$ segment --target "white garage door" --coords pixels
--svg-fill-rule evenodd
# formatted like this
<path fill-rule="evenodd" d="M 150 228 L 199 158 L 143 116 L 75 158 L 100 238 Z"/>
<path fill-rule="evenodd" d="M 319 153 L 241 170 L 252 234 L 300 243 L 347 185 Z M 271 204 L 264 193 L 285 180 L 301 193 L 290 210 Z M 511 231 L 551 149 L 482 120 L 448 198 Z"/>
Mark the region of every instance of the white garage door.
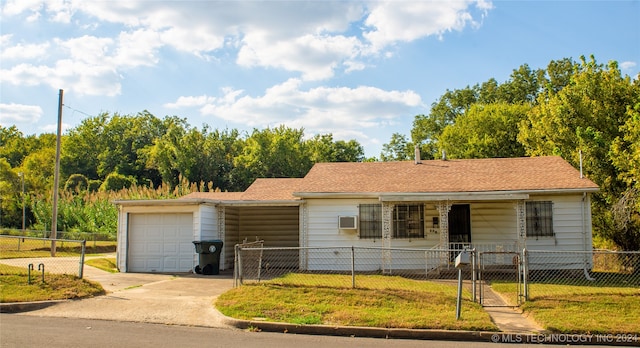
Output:
<path fill-rule="evenodd" d="M 127 267 L 129 272 L 191 272 L 194 262 L 195 250 L 193 243 L 193 218 L 191 213 L 165 213 L 163 214 L 129 214 L 128 247 L 128 263 Z"/>

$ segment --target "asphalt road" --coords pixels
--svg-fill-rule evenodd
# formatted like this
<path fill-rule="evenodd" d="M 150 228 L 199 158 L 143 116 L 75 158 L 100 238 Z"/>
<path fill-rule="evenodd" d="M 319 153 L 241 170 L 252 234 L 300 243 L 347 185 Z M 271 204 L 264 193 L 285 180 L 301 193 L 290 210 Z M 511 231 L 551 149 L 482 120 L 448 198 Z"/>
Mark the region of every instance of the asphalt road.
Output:
<path fill-rule="evenodd" d="M 230 329 L 225 329 L 140 323 L 85 319 L 40 317 L 16 314 L 0 314 L 0 347 L 5 348 L 41 347 L 56 348 L 90 347 L 95 348 L 111 347 L 162 348 L 201 348 L 220 347 L 229 348 L 244 347 L 277 348 L 294 347 L 299 348 L 322 347 L 365 347 L 369 348 L 440 347 L 450 348 L 457 347 L 523 347 L 523 344 L 503 344 L 470 342 L 403 340 L 392 340 L 365 338 L 300 335 L 282 333 L 252 332 Z M 536 347 L 546 347 L 537 343 Z"/>

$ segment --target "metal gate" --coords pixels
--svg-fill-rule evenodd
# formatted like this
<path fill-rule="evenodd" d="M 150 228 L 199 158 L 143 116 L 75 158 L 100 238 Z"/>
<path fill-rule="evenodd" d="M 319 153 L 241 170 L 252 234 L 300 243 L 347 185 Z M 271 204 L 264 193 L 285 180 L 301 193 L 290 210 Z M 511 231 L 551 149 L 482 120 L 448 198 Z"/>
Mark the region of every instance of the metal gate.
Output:
<path fill-rule="evenodd" d="M 524 264 L 520 253 L 504 251 L 502 252 L 482 252 L 478 253 L 478 278 L 480 285 L 480 304 L 486 307 L 507 307 L 520 306 L 523 301 L 523 292 L 524 288 L 523 283 L 523 270 Z M 491 289 L 491 285 L 497 283 L 508 283 L 504 286 L 516 286 L 515 292 L 509 291 L 509 293 L 515 293 L 514 298 L 504 298 Z"/>

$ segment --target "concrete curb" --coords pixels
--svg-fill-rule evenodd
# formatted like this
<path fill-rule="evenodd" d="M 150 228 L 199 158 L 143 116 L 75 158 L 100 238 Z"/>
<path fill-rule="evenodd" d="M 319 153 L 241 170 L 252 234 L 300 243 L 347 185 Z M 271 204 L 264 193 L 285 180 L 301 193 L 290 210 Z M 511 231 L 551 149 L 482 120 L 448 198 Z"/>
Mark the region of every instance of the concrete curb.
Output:
<path fill-rule="evenodd" d="M 592 335 L 537 333 L 520 333 L 498 332 L 451 330 L 409 329 L 376 328 L 372 327 L 335 326 L 319 325 L 305 325 L 260 321 L 240 320 L 224 316 L 224 324 L 241 329 L 254 329 L 262 331 L 299 334 L 356 337 L 363 337 L 393 339 L 431 340 L 479 342 L 504 343 L 542 344 L 557 345 L 597 345 L 620 346 L 640 346 L 640 338 L 623 342 L 619 341 L 617 335 Z"/>
<path fill-rule="evenodd" d="M 241 329 L 255 328 L 263 331 L 299 334 L 320 335 L 379 338 L 392 339 L 436 340 L 473 341 L 491 342 L 491 337 L 495 332 L 456 331 L 442 330 L 410 329 L 399 329 L 347 326 L 308 325 L 304 325 L 258 321 L 248 321 L 231 319 L 226 323 Z"/>
<path fill-rule="evenodd" d="M 51 300 L 49 301 L 21 302 L 7 303 L 0 303 L 0 313 L 16 313 L 27 312 L 41 309 L 57 304 L 70 301 L 72 300 Z"/>

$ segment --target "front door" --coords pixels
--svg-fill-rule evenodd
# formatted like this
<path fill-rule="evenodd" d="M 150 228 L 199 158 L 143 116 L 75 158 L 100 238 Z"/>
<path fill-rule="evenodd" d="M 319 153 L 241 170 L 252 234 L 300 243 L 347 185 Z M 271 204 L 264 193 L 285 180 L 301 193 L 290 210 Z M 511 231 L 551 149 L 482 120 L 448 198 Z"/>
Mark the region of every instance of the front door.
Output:
<path fill-rule="evenodd" d="M 461 249 L 471 243 L 470 213 L 470 204 L 453 204 L 448 215 L 449 237 L 449 243 L 452 243 L 449 248 L 456 249 Z"/>

